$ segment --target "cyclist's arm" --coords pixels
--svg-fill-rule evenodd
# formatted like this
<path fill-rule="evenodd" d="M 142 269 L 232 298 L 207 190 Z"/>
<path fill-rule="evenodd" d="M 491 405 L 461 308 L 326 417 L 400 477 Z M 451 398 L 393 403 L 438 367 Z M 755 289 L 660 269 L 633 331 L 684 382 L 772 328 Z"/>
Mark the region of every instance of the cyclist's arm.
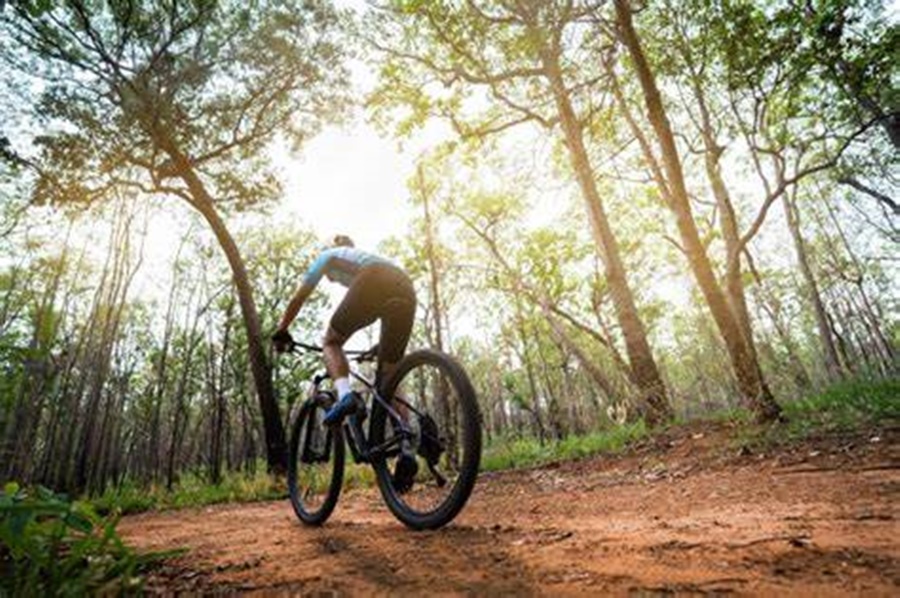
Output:
<path fill-rule="evenodd" d="M 314 262 L 306 273 L 302 282 L 289 303 L 282 318 L 278 328 L 279 331 L 287 331 L 302 307 L 321 279 L 328 265 L 329 260 L 331 256 L 328 252 L 324 252 Z"/>
<path fill-rule="evenodd" d="M 288 305 L 278 327 L 278 331 L 287 331 L 307 299 L 315 287 L 309 285 L 304 281 L 297 290 Z"/>

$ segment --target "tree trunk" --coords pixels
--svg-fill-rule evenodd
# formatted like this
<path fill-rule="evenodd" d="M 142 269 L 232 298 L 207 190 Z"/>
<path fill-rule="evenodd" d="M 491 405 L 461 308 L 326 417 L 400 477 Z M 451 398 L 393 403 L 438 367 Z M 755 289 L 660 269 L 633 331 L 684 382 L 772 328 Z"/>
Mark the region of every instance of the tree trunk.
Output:
<path fill-rule="evenodd" d="M 558 58 L 553 49 L 545 48 L 542 54 L 542 62 L 552 88 L 558 113 L 563 130 L 570 160 L 585 201 L 592 230 L 604 267 L 618 321 L 621 327 L 634 381 L 641 394 L 640 400 L 648 422 L 651 426 L 672 418 L 672 413 L 663 383 L 649 345 L 643 323 L 639 316 L 632 292 L 629 286 L 617 241 L 612 231 L 597 187 L 589 157 L 584 144 L 582 127 L 575 114 L 568 91 L 565 86 Z"/>
<path fill-rule="evenodd" d="M 210 203 L 205 203 L 201 211 L 213 230 L 229 261 L 247 333 L 249 359 L 263 419 L 264 429 L 267 451 L 267 463 L 270 471 L 274 473 L 285 473 L 287 466 L 287 448 L 285 432 L 280 412 L 276 401 L 270 365 L 264 348 L 261 327 L 247 271 L 236 244 L 218 214 Z"/>
<path fill-rule="evenodd" d="M 642 88 L 649 118 L 660 146 L 670 194 L 670 203 L 690 266 L 726 345 L 742 397 L 749 408 L 764 422 L 779 419 L 781 412 L 764 379 L 752 349 L 747 344 L 738 318 L 732 310 L 716 278 L 693 217 L 680 160 L 672 131 L 654 78 L 633 25 L 630 6 L 627 0 L 614 0 L 621 38 L 629 52 Z"/>
<path fill-rule="evenodd" d="M 782 202 L 788 226 L 792 237 L 797 259 L 805 285 L 805 293 L 810 304 L 812 305 L 819 337 L 822 347 L 826 372 L 829 380 L 835 382 L 841 379 L 844 374 L 832 334 L 826 309 L 819 292 L 818 285 L 809 262 L 803 237 L 800 228 L 799 215 L 794 204 L 796 192 L 790 198 L 787 193 L 782 196 Z"/>
<path fill-rule="evenodd" d="M 210 356 L 210 372 L 215 378 L 211 380 L 210 387 L 211 397 L 213 405 L 213 413 L 211 431 L 210 482 L 217 485 L 221 482 L 222 476 L 223 439 L 227 412 L 227 406 L 225 398 L 225 377 L 230 338 L 232 313 L 234 304 L 233 300 L 229 300 L 224 317 L 225 327 L 218 367 L 216 366 L 214 356 Z M 216 377 L 216 368 L 219 372 Z"/>
<path fill-rule="evenodd" d="M 882 357 L 882 361 L 886 376 L 894 367 L 894 350 L 886 336 L 882 332 L 880 318 L 865 289 L 865 269 L 859 260 L 848 239 L 832 206 L 826 200 L 825 205 L 831 220 L 856 271 L 853 283 L 856 287 L 863 305 L 859 310 L 863 323 L 869 330 L 869 334 L 877 351 Z"/>
<path fill-rule="evenodd" d="M 544 308 L 544 315 L 551 328 L 551 331 L 556 338 L 567 350 L 573 354 L 588 374 L 591 379 L 603 392 L 611 404 L 619 404 L 622 400 L 622 395 L 593 362 L 589 357 L 568 335 L 562 325 L 548 308 Z"/>
<path fill-rule="evenodd" d="M 540 444 L 544 444 L 546 432 L 540 406 L 539 397 L 531 357 L 530 346 L 525 328 L 520 301 L 517 297 L 515 300 L 516 308 L 516 326 L 522 345 L 522 353 L 520 357 L 524 363 L 532 399 L 530 412 L 531 411 L 537 430 Z"/>
<path fill-rule="evenodd" d="M 791 366 L 794 380 L 798 389 L 805 391 L 812 386 L 812 381 L 798 354 L 796 345 L 781 315 L 781 308 L 777 301 L 763 289 L 761 280 L 757 279 L 756 287 L 758 291 L 756 299 L 759 306 L 768 316 L 774 327 L 776 333 L 787 353 L 788 360 Z"/>
<path fill-rule="evenodd" d="M 740 237 L 736 213 L 731 198 L 720 169 L 720 158 L 722 150 L 716 141 L 704 93 L 699 82 L 694 81 L 694 89 L 701 115 L 702 136 L 704 143 L 704 165 L 719 212 L 720 231 L 725 242 L 728 266 L 725 275 L 725 293 L 737 320 L 749 350 L 757 360 L 750 316 L 746 300 L 741 264 Z"/>
<path fill-rule="evenodd" d="M 430 295 L 433 337 L 431 341 L 436 350 L 443 352 L 442 315 L 443 313 L 440 294 L 440 279 L 439 265 L 434 245 L 434 233 L 430 205 L 430 194 L 425 184 L 423 169 L 420 164 L 417 173 L 417 181 L 423 204 L 424 223 L 425 227 L 426 253 L 429 269 L 429 291 Z"/>
<path fill-rule="evenodd" d="M 435 248 L 433 223 L 430 207 L 430 193 L 425 184 L 423 168 L 419 165 L 417 173 L 417 181 L 423 205 L 426 245 L 426 254 L 428 262 L 429 277 L 430 313 L 432 317 L 433 348 L 440 352 L 444 352 L 443 325 L 443 309 L 440 292 L 440 264 Z M 456 428 L 456 412 L 450 404 L 450 390 L 445 379 L 441 377 L 434 382 L 440 386 L 433 390 L 438 403 L 437 407 L 445 426 L 444 431 L 448 436 L 448 442 L 451 447 L 456 447 L 455 439 L 458 432 Z"/>
<path fill-rule="evenodd" d="M 284 474 L 287 469 L 287 446 L 284 426 L 275 395 L 271 367 L 267 358 L 259 317 L 246 266 L 234 239 L 216 209 L 212 198 L 188 158 L 169 135 L 153 123 L 147 123 L 150 135 L 172 160 L 176 174 L 187 186 L 191 196 L 190 205 L 200 212 L 211 228 L 228 261 L 232 274 L 247 334 L 249 360 L 263 419 L 268 470 L 273 473 Z"/>
<path fill-rule="evenodd" d="M 92 325 L 87 346 L 89 352 L 83 365 L 88 371 L 88 393 L 83 426 L 77 454 L 74 476 L 74 489 L 80 491 L 87 490 L 98 468 L 98 460 L 102 439 L 98 434 L 97 422 L 98 412 L 103 401 L 104 388 L 107 383 L 112 364 L 112 356 L 116 338 L 121 322 L 128 291 L 140 263 L 134 266 L 130 264 L 131 252 L 130 241 L 132 215 L 126 215 L 123 206 L 117 214 L 110 238 L 110 266 L 108 261 L 94 302 L 92 318 L 100 332 Z"/>
<path fill-rule="evenodd" d="M 540 349 L 538 353 L 541 364 L 541 371 L 548 400 L 548 424 L 552 433 L 554 440 L 559 441 L 566 437 L 567 429 L 562 417 L 562 411 L 558 394 L 556 390 L 551 370 L 551 366 L 548 362 L 546 352 Z"/>

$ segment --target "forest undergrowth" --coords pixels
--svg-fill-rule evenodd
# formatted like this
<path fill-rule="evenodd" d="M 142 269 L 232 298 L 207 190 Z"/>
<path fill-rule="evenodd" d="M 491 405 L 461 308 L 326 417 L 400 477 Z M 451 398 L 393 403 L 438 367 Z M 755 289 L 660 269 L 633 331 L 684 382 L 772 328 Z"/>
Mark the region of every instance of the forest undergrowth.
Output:
<path fill-rule="evenodd" d="M 859 381 L 839 383 L 819 393 L 783 403 L 785 422 L 763 425 L 754 423 L 750 413 L 743 410 L 722 410 L 697 419 L 677 419 L 665 426 L 650 428 L 641 420 L 581 435 L 571 435 L 559 440 L 548 439 L 543 441 L 533 437 L 496 437 L 485 449 L 480 470 L 487 472 L 533 467 L 586 458 L 599 454 L 618 454 L 640 442 L 683 425 L 702 426 L 706 422 L 729 421 L 736 425 L 733 443 L 722 450 L 779 446 L 797 442 L 818 434 L 869 430 L 900 425 L 900 380 Z M 170 491 L 160 484 L 143 487 L 132 481 L 107 489 L 102 495 L 86 498 L 99 513 L 133 514 L 153 510 L 179 509 L 225 503 L 240 503 L 282 499 L 288 495 L 284 478 L 267 475 L 261 462 L 255 473 L 227 473 L 220 484 L 210 484 L 203 472 L 187 473 Z M 345 488 L 372 487 L 375 481 L 370 468 L 349 464 L 345 477 Z"/>
<path fill-rule="evenodd" d="M 900 380 L 858 380 L 840 383 L 818 393 L 782 403 L 785 417 L 783 422 L 772 424 L 756 424 L 749 412 L 742 410 L 722 410 L 697 419 L 678 418 L 664 426 L 649 428 L 642 420 L 588 433 L 541 441 L 533 437 L 497 437 L 485 447 L 480 470 L 487 472 L 533 467 L 586 458 L 599 454 L 618 454 L 638 443 L 683 425 L 701 426 L 705 423 L 728 421 L 735 424 L 734 445 L 722 449 L 748 447 L 757 448 L 786 445 L 820 434 L 873 430 L 900 425 Z M 227 472 L 219 484 L 211 484 L 203 471 L 185 473 L 170 491 L 163 485 L 142 486 L 131 479 L 98 495 L 82 497 L 100 515 L 116 514 L 125 515 L 154 510 L 179 509 L 225 503 L 240 503 L 282 499 L 288 495 L 284 478 L 267 474 L 262 461 L 253 473 Z M 348 464 L 345 476 L 345 489 L 373 486 L 375 481 L 370 468 Z"/>

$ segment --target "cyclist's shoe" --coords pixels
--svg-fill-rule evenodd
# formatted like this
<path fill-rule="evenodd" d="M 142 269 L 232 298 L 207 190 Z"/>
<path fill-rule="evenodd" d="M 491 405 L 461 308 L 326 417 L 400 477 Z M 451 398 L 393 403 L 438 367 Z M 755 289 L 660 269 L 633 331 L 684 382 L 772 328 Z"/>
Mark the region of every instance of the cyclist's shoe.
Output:
<path fill-rule="evenodd" d="M 327 412 L 323 420 L 323 424 L 327 426 L 332 426 L 339 425 L 344 419 L 348 415 L 359 413 L 365 413 L 365 403 L 358 393 L 352 391 L 343 397 L 333 406 Z"/>
<path fill-rule="evenodd" d="M 418 469 L 418 464 L 415 457 L 402 452 L 395 466 L 392 482 L 395 491 L 399 494 L 403 494 L 407 492 L 412 488 Z"/>

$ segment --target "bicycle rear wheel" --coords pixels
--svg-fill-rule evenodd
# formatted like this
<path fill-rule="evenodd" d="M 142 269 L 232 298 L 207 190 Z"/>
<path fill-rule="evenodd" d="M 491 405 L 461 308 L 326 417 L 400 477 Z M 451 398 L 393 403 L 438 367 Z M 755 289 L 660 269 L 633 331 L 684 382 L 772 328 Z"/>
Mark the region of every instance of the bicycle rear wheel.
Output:
<path fill-rule="evenodd" d="M 481 454 L 481 420 L 474 389 L 462 367 L 448 355 L 428 350 L 421 350 L 410 354 L 402 360 L 384 395 L 393 398 L 392 407 L 404 423 L 396 422 L 382 405 L 376 401 L 372 414 L 370 445 L 392 447 L 373 461 L 378 485 L 389 508 L 398 519 L 412 529 L 436 529 L 452 521 L 468 500 L 477 478 Z M 402 452 L 415 455 L 418 470 L 411 489 L 397 488 L 394 477 Z M 408 432 L 400 431 L 404 424 Z M 405 447 L 401 452 L 401 438 Z"/>
<path fill-rule="evenodd" d="M 289 448 L 288 483 L 290 499 L 296 515 L 305 524 L 320 525 L 326 521 L 335 508 L 341 489 L 343 478 L 345 455 L 345 446 L 340 428 L 327 428 L 322 422 L 326 410 L 334 401 L 329 393 L 321 393 L 305 402 L 297 415 L 293 424 Z"/>

